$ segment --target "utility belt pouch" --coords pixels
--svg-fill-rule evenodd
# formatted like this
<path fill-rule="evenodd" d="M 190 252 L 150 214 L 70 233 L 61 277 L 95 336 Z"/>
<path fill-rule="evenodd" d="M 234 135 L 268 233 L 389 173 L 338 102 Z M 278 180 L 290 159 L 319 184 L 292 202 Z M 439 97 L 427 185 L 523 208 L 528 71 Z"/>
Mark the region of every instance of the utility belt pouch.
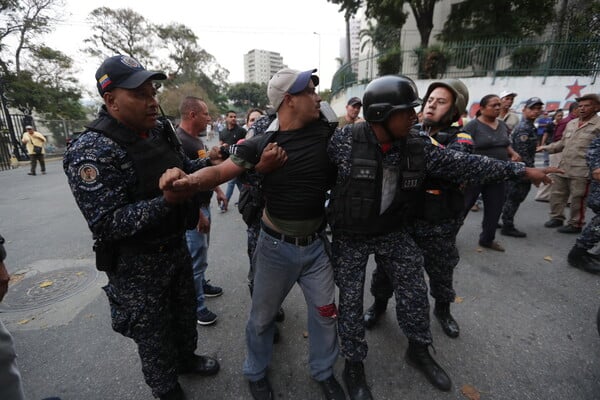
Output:
<path fill-rule="evenodd" d="M 96 268 L 100 271 L 104 271 L 104 272 L 113 270 L 116 266 L 117 257 L 118 255 L 117 248 L 114 243 L 105 242 L 101 241 L 95 241 L 93 248 L 96 258 Z"/>

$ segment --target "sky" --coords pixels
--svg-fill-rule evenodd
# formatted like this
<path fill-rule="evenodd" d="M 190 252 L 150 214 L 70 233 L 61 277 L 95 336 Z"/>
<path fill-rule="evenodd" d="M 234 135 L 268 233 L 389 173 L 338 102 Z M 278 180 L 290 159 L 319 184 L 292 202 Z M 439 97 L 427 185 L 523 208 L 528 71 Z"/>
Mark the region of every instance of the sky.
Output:
<path fill-rule="evenodd" d="M 332 77 L 339 65 L 340 41 L 345 35 L 345 24 L 343 14 L 338 11 L 339 6 L 323 0 L 261 0 L 257 1 L 237 0 L 228 1 L 186 0 L 155 1 L 121 0 L 117 2 L 108 2 L 104 0 L 65 0 L 66 6 L 63 15 L 64 21 L 58 23 L 54 32 L 47 37 L 47 45 L 63 52 L 72 57 L 79 71 L 76 75 L 86 90 L 84 97 L 95 95 L 94 73 L 99 65 L 99 60 L 92 60 L 80 50 L 84 47 L 83 40 L 92 35 L 87 18 L 92 9 L 104 6 L 112 8 L 131 8 L 153 23 L 168 24 L 172 22 L 182 23 L 192 29 L 198 37 L 198 44 L 215 57 L 219 64 L 230 71 L 229 83 L 244 82 L 243 55 L 254 48 L 278 52 L 282 55 L 284 64 L 291 68 L 302 70 L 318 68 L 321 79 L 320 89 L 330 88 Z"/>

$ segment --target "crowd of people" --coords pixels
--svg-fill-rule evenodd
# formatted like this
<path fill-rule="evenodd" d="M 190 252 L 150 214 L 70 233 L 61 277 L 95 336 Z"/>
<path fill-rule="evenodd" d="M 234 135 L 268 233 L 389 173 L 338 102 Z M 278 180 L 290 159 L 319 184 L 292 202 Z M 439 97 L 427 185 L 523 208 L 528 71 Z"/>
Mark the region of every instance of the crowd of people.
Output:
<path fill-rule="evenodd" d="M 210 202 L 214 192 L 223 212 L 228 209 L 235 186 L 240 190 L 238 208 L 247 226 L 251 305 L 245 331 L 246 356 L 242 371 L 254 400 L 276 398 L 268 376 L 274 344 L 279 338 L 277 322 L 284 319 L 282 303 L 296 282 L 303 292 L 307 308 L 308 366 L 325 399 L 373 399 L 363 363 L 369 351 L 364 329 L 374 328 L 394 295 L 398 325 L 409 341 L 405 359 L 440 391 L 452 390 L 452 378 L 432 356 L 429 293 L 435 300 L 433 314 L 451 339 L 460 336 L 459 324 L 450 312 L 456 296 L 453 286 L 453 272 L 460 259 L 455 239 L 478 196 L 483 196 L 483 223 L 478 245 L 496 251 L 506 251 L 494 238 L 502 215 L 501 234 L 516 237 L 527 235 L 515 227 L 515 215 L 534 183 L 548 190 L 552 216 L 546 225 L 565 233 L 581 233 L 568 257 L 570 264 L 589 272 L 600 272 L 600 259 L 588 251 L 600 241 L 600 216 L 584 226 L 584 210 L 591 179 L 588 204 L 593 211 L 600 210 L 600 116 L 600 99 L 594 93 L 580 97 L 568 124 L 555 115 L 544 122 L 542 136 L 534 123 L 542 115 L 544 103 L 536 96 L 525 101 L 520 119 L 511 109 L 516 93 L 489 94 L 481 99 L 477 117 L 469 122 L 463 117 L 470 98 L 468 88 L 457 78 L 432 82 L 421 100 L 414 82 L 405 76 L 382 76 L 368 83 L 362 97 L 349 98 L 344 115 L 334 122 L 322 112 L 316 70 L 281 69 L 268 82 L 267 94 L 272 108 L 269 113 L 254 109 L 247 112 L 245 128 L 238 125 L 236 112 L 228 112 L 216 146 L 209 149 L 200 135 L 212 121 L 202 98 L 185 97 L 180 104 L 180 122 L 176 129 L 160 115 L 155 81 L 167 79 L 164 73 L 146 70 L 136 59 L 122 55 L 107 58 L 96 71 L 97 89 L 104 102 L 98 117 L 66 151 L 63 164 L 72 193 L 93 235 L 97 269 L 106 272 L 108 283 L 104 288 L 110 307 L 113 330 L 136 342 L 144 377 L 154 396 L 161 399 L 185 399 L 178 377 L 183 374 L 215 375 L 221 367 L 215 358 L 197 354 L 197 327 L 214 324 L 218 316 L 209 310 L 204 298 L 224 293 L 206 278 L 211 221 Z M 372 253 L 376 263 L 370 290 L 375 302 L 364 312 L 363 301 L 367 261 Z M 549 167 L 534 167 L 535 153 L 549 152 Z M 333 371 L 339 356 L 345 359 L 341 386 Z M 569 202 L 571 214 L 566 226 L 563 210 Z M 218 186 L 229 181 L 226 194 Z"/>

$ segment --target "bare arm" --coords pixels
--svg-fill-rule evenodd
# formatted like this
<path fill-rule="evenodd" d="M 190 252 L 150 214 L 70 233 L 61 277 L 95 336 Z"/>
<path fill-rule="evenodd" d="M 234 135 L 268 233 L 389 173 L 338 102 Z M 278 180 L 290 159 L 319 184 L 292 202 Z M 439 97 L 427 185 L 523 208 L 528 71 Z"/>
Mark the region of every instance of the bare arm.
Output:
<path fill-rule="evenodd" d="M 206 191 L 211 190 L 221 184 L 234 178 L 243 172 L 244 168 L 235 164 L 229 159 L 227 159 L 219 165 L 200 169 L 192 174 L 187 175 L 177 168 L 173 168 L 166 171 L 160 179 L 159 184 L 161 190 L 174 191 Z"/>

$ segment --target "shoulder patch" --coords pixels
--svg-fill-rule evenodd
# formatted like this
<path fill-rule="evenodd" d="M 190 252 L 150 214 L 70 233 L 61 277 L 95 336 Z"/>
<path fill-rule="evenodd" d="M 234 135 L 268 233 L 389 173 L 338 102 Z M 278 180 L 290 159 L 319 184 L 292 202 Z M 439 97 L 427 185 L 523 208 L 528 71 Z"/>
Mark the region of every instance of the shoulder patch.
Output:
<path fill-rule="evenodd" d="M 87 163 L 80 166 L 78 170 L 78 174 L 84 184 L 88 185 L 93 185 L 96 183 L 99 172 L 96 166 L 92 164 Z"/>
<path fill-rule="evenodd" d="M 519 138 L 520 141 L 525 142 L 529 140 L 529 136 L 526 134 L 522 134 L 524 135 L 520 135 Z"/>

